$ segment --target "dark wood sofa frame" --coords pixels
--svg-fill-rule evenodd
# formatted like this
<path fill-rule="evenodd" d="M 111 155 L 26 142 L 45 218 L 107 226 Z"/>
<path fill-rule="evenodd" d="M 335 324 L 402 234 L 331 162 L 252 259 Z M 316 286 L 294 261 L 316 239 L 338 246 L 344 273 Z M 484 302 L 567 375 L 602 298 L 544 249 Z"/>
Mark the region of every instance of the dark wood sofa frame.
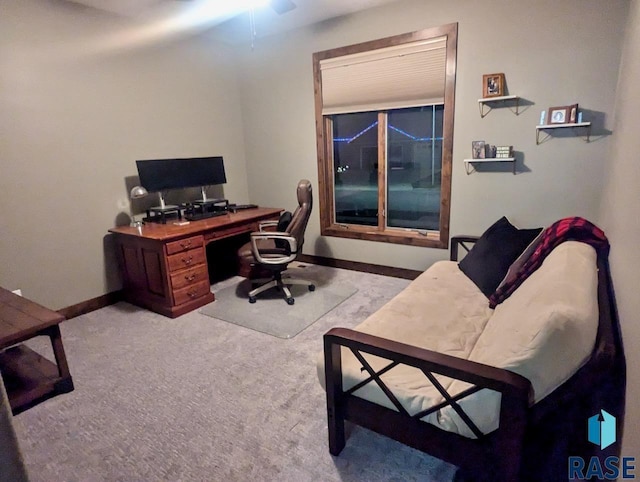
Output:
<path fill-rule="evenodd" d="M 525 481 L 547 481 L 568 480 L 568 456 L 597 457 L 603 461 L 606 457 L 619 454 L 619 442 L 603 450 L 587 441 L 587 418 L 604 409 L 619 419 L 618 440 L 622 437 L 626 367 L 607 258 L 598 257 L 598 287 L 599 321 L 596 343 L 591 358 L 567 381 L 538 403 L 533 404 L 531 383 L 525 378 L 512 372 L 344 328 L 335 328 L 324 334 L 324 357 L 328 422 L 329 450 L 332 455 L 339 455 L 345 445 L 345 420 L 354 423 L 458 466 L 460 480 Z M 400 363 L 420 369 L 442 395 L 445 401 L 425 411 L 409 415 L 379 376 Z M 487 387 L 501 393 L 499 428 L 488 434 L 482 434 L 457 403 L 460 399 Z M 443 430 L 419 419 L 448 405 L 452 406 L 478 438 L 473 439 Z M 341 350 L 343 346 L 351 350 L 370 376 L 347 392 L 343 390 L 341 367 Z M 367 383 L 376 383 L 398 410 L 393 410 L 357 397 L 352 393 Z M 434 373 L 469 382 L 473 387 L 453 397 L 437 382 Z M 451 261 L 458 261 L 458 246 L 468 251 L 478 236 L 456 236 L 451 239 Z M 376 355 L 390 360 L 389 365 L 376 373 L 360 353 Z"/>

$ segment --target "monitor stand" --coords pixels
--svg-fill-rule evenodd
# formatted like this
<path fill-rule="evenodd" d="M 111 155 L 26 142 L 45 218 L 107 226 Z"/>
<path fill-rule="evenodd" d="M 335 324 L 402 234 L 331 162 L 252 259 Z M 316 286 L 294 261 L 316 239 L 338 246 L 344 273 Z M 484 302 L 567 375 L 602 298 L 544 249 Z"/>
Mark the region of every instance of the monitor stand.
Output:
<path fill-rule="evenodd" d="M 185 219 L 190 220 L 199 220 L 226 214 L 228 213 L 228 200 L 224 199 L 207 199 L 204 186 L 201 189 L 202 195 L 202 199 L 197 200 L 188 205 L 185 211 Z"/>
<path fill-rule="evenodd" d="M 227 200 L 222 199 L 218 199 L 208 198 L 206 192 L 206 187 L 208 186 L 201 186 L 201 199 L 196 200 L 191 203 L 194 205 L 205 206 L 214 205 L 225 201 Z"/>
<path fill-rule="evenodd" d="M 174 211 L 180 208 L 176 205 L 167 205 L 165 202 L 164 198 L 164 194 L 162 191 L 158 193 L 160 204 L 160 206 L 153 207 L 148 210 L 151 211 L 158 212 L 169 211 Z"/>
<path fill-rule="evenodd" d="M 177 219 L 182 219 L 181 208 L 176 205 L 167 205 L 165 202 L 163 192 L 159 192 L 160 206 L 151 207 L 147 211 L 147 217 L 143 220 L 149 222 L 159 222 L 165 225 L 167 218 L 172 218 L 177 217 Z"/>

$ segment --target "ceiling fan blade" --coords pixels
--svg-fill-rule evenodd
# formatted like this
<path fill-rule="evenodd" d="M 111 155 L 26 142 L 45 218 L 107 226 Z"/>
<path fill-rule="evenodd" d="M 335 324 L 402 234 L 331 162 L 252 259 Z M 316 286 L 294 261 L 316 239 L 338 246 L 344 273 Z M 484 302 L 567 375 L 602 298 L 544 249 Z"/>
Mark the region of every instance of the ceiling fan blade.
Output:
<path fill-rule="evenodd" d="M 270 4 L 273 9 L 277 13 L 281 15 L 296 8 L 296 4 L 289 0 L 271 0 Z"/>

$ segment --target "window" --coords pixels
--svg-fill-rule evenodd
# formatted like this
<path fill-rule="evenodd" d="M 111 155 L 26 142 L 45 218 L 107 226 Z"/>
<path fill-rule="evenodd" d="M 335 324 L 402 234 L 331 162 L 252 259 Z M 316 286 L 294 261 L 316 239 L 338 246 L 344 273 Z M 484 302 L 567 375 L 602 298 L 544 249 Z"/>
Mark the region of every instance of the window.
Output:
<path fill-rule="evenodd" d="M 449 225 L 449 204 L 451 188 L 451 164 L 457 23 L 440 27 L 314 54 L 314 74 L 316 86 L 316 115 L 318 146 L 319 192 L 321 227 L 323 235 L 444 248 L 448 247 Z"/>

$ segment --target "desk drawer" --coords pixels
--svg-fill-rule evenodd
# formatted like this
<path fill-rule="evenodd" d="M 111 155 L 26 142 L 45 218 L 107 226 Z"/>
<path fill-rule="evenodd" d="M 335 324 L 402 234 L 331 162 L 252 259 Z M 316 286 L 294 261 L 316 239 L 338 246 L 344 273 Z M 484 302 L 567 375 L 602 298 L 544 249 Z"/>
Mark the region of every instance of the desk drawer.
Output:
<path fill-rule="evenodd" d="M 204 246 L 203 245 L 203 236 L 196 236 L 187 238 L 172 242 L 167 243 L 166 247 L 168 256 L 169 255 Z"/>
<path fill-rule="evenodd" d="M 252 224 L 247 224 L 219 230 L 207 233 L 203 237 L 208 241 L 220 239 L 244 233 L 248 233 L 253 231 L 257 231 L 258 223 L 250 223 Z"/>
<path fill-rule="evenodd" d="M 206 260 L 206 254 L 203 246 L 199 248 L 190 250 L 168 256 L 168 263 L 169 271 L 172 272 L 185 268 L 193 267 L 200 264 L 204 264 Z"/>
<path fill-rule="evenodd" d="M 195 268 L 171 274 L 171 285 L 173 290 L 182 288 L 193 285 L 202 281 L 208 281 L 208 271 L 206 265 L 200 265 Z"/>
<path fill-rule="evenodd" d="M 174 291 L 174 305 L 180 305 L 204 296 L 210 293 L 210 286 L 208 280 L 207 281 L 203 281 L 193 285 Z"/>

